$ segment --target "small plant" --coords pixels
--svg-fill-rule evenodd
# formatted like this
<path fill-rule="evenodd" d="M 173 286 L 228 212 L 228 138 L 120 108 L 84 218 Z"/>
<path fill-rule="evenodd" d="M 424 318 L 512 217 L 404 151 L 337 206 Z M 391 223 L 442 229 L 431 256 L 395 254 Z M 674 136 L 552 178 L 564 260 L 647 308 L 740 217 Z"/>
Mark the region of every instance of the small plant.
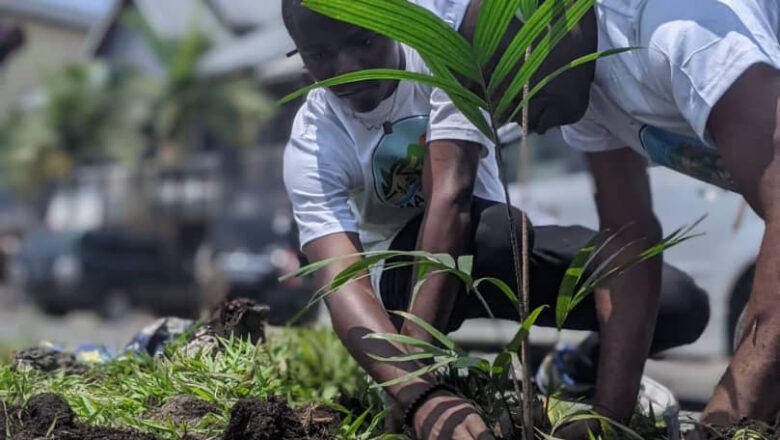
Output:
<path fill-rule="evenodd" d="M 449 337 L 422 319 L 405 311 L 390 311 L 416 325 L 432 336 L 436 345 L 409 336 L 393 333 L 375 333 L 364 336 L 370 339 L 379 339 L 404 345 L 410 350 L 407 354 L 391 357 L 381 357 L 369 354 L 374 359 L 385 362 L 421 361 L 424 367 L 390 381 L 374 385 L 381 388 L 404 382 L 416 377 L 445 370 L 444 376 L 457 383 L 463 375 L 480 384 L 465 394 L 477 402 L 487 420 L 495 421 L 495 415 L 504 409 L 508 415 L 519 404 L 520 392 L 511 393 L 517 382 L 513 375 L 513 364 L 517 359 L 522 344 L 526 342 L 530 329 L 547 306 L 542 306 L 532 311 L 522 322 L 511 341 L 502 349 L 492 362 L 470 355 Z M 570 313 L 599 285 L 619 276 L 636 265 L 660 255 L 666 250 L 696 236 L 692 231 L 702 220 L 690 226 L 678 229 L 656 244 L 618 265 L 611 264 L 628 249 L 635 241 L 610 255 L 603 255 L 604 251 L 622 232 L 598 234 L 578 252 L 568 269 L 560 287 L 556 305 L 556 325 L 562 329 Z M 494 285 L 520 311 L 520 301 L 516 292 L 504 281 L 494 278 L 473 279 L 472 275 L 473 257 L 463 255 L 457 259 L 445 254 L 433 254 L 421 251 L 363 252 L 363 258 L 338 274 L 332 282 L 315 293 L 307 308 L 334 293 L 345 284 L 367 276 L 373 266 L 383 261 L 388 261 L 383 270 L 387 271 L 410 266 L 417 266 L 417 279 L 412 292 L 412 301 L 430 274 L 449 274 L 460 280 L 465 286 L 467 292 L 480 298 L 489 316 L 493 316 L 480 290 L 485 285 Z M 340 259 L 355 257 L 351 255 L 322 261 L 306 266 L 282 279 L 307 276 Z M 584 418 L 602 417 L 591 414 L 569 414 L 558 418 L 554 427 Z M 400 255 L 407 258 L 401 261 L 391 261 Z M 622 431 L 631 432 L 627 429 L 615 423 Z"/>
<path fill-rule="evenodd" d="M 547 0 L 540 3 L 535 0 L 483 0 L 473 41 L 469 42 L 432 13 L 405 0 L 302 0 L 304 5 L 314 11 L 373 31 L 415 48 L 431 71 L 428 75 L 393 69 L 372 69 L 350 73 L 321 81 L 285 97 L 279 103 L 286 103 L 313 89 L 367 80 L 388 79 L 414 81 L 443 89 L 464 116 L 501 150 L 498 128 L 505 121 L 527 120 L 527 103 L 544 87 L 564 72 L 603 57 L 631 49 L 621 49 L 594 53 L 572 60 L 532 85 L 531 80 L 553 49 L 593 6 L 594 0 Z M 398 256 L 410 257 L 413 261 L 389 263 L 384 269 L 390 270 L 414 264 L 418 265 L 418 278 L 412 295 L 413 299 L 428 274 L 448 273 L 463 281 L 469 292 L 480 297 L 479 286 L 485 283 L 493 284 L 516 305 L 521 325 L 512 341 L 492 363 L 470 357 L 447 337 L 417 318 L 402 311 L 397 313 L 429 332 L 441 347 L 396 334 L 381 334 L 368 336 L 408 345 L 413 350 L 407 355 L 380 360 L 391 362 L 417 360 L 430 362 L 420 370 L 379 386 L 385 386 L 445 367 L 468 370 L 473 374 L 486 376 L 494 391 L 505 390 L 512 360 L 520 351 L 526 357 L 528 331 L 543 310 L 528 311 L 527 277 L 520 278 L 520 273 L 527 273 L 527 252 L 521 257 L 520 249 L 528 249 L 525 232 L 517 241 L 516 222 L 512 215 L 505 179 L 504 180 L 508 220 L 518 286 L 522 286 L 520 298 L 503 280 L 490 279 L 472 280 L 471 275 L 472 258 L 433 254 L 422 252 L 375 252 L 362 254 L 363 260 L 349 267 L 315 295 L 313 300 L 318 301 L 351 280 L 367 276 L 365 270 L 382 261 Z M 678 231 L 624 264 L 612 265 L 628 246 L 605 258 L 601 253 L 618 233 L 609 237 L 597 236 L 577 256 L 563 281 L 556 309 L 556 323 L 562 327 L 567 315 L 599 284 L 607 281 L 635 265 L 659 255 L 666 249 L 690 238 L 690 227 Z M 529 440 L 534 436 L 531 420 L 533 399 L 530 387 L 525 387 L 523 400 L 523 438 Z M 515 16 L 525 23 L 503 50 L 498 51 Z M 307 267 L 293 275 L 307 275 L 335 261 L 326 260 Z M 600 264 L 586 279 L 581 279 L 598 257 Z M 524 368 L 522 383 L 530 384 L 530 376 Z M 503 169 L 497 153 L 498 169 Z"/>

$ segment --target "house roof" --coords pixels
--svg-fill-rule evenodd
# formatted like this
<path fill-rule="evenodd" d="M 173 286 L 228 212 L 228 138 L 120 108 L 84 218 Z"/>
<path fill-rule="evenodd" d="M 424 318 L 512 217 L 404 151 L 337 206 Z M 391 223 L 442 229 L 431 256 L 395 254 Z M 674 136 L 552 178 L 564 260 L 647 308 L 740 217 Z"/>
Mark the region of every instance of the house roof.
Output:
<path fill-rule="evenodd" d="M 99 53 L 106 39 L 110 38 L 111 30 L 118 20 L 124 7 L 135 4 L 139 11 L 154 30 L 163 37 L 176 38 L 184 36 L 193 24 L 199 27 L 211 40 L 213 45 L 200 61 L 198 67 L 201 74 L 208 76 L 218 76 L 245 70 L 264 70 L 272 65 L 281 64 L 291 69 L 293 74 L 301 63 L 286 62 L 285 54 L 295 47 L 281 21 L 281 1 L 256 0 L 123 0 L 103 29 L 102 35 L 92 43 L 93 53 Z"/>
<path fill-rule="evenodd" d="M 39 20 L 63 26 L 89 31 L 95 25 L 105 18 L 105 14 L 100 11 L 77 7 L 74 3 L 62 2 L 53 2 L 42 0 L 0 0 L 0 15 L 9 14 L 33 18 Z"/>

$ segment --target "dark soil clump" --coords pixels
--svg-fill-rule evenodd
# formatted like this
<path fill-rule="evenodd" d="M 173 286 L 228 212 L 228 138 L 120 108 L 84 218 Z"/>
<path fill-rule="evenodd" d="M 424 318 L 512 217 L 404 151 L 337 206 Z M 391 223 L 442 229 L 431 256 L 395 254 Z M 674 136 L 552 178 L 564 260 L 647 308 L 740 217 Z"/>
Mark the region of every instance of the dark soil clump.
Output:
<path fill-rule="evenodd" d="M 157 440 L 154 436 L 133 431 L 102 427 L 90 427 L 78 423 L 70 406 L 61 396 L 54 394 L 41 394 L 31 398 L 25 409 L 7 407 L 5 412 L 0 417 L 0 440 L 31 440 L 43 438 L 58 440 Z M 10 437 L 5 436 L 10 432 Z"/>
<path fill-rule="evenodd" d="M 196 423 L 206 415 L 210 413 L 214 413 L 219 410 L 216 406 L 204 400 L 192 396 L 184 395 L 171 398 L 163 405 L 151 411 L 148 415 L 150 418 L 162 421 L 170 421 L 176 424 L 189 424 Z"/>
<path fill-rule="evenodd" d="M 223 435 L 223 440 L 324 440 L 334 438 L 331 431 L 333 425 L 337 418 L 332 412 L 321 407 L 313 407 L 305 408 L 298 413 L 289 408 L 284 400 L 271 396 L 267 401 L 262 401 L 256 398 L 248 398 L 238 401 L 231 411 L 231 419 Z"/>
<path fill-rule="evenodd" d="M 63 352 L 44 347 L 34 347 L 22 350 L 14 354 L 14 366 L 17 368 L 32 368 L 39 371 L 48 372 L 62 371 L 68 374 L 81 374 L 87 371 L 88 367 L 77 361 L 76 357 L 71 353 Z"/>
<path fill-rule="evenodd" d="M 270 309 L 268 306 L 258 304 L 251 300 L 244 298 L 239 298 L 222 303 L 213 313 L 212 318 L 211 325 L 217 336 L 225 338 L 232 336 L 239 338 L 249 338 L 253 344 L 265 340 L 265 323 L 267 322 Z"/>

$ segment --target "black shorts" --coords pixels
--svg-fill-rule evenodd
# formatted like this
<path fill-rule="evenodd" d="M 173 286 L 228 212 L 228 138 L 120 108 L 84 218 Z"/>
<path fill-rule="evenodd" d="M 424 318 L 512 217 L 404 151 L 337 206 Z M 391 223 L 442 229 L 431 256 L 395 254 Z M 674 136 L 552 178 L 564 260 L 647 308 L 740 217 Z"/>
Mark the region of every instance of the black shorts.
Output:
<path fill-rule="evenodd" d="M 579 226 L 542 226 L 529 228 L 529 269 L 531 310 L 543 305 L 550 305 L 537 319 L 537 326 L 555 326 L 554 310 L 560 283 L 574 256 L 594 235 L 595 231 Z M 663 264 L 662 287 L 659 312 L 651 351 L 656 352 L 695 341 L 702 333 L 709 319 L 709 303 L 706 293 L 695 284 L 691 277 L 668 264 Z M 496 277 L 515 287 L 514 265 L 508 230 L 505 205 L 475 198 L 472 210 L 472 222 L 474 266 L 473 278 Z M 387 310 L 408 310 L 411 296 L 412 267 L 383 272 L 380 283 L 381 298 Z M 489 317 L 483 305 L 475 296 L 460 291 L 446 331 L 450 332 L 459 328 L 466 319 Z M 569 315 L 565 327 L 569 329 L 597 331 L 598 327 L 594 296 L 590 295 Z M 491 286 L 481 290 L 494 316 L 500 319 L 518 320 L 516 309 L 503 294 Z M 415 250 L 422 217 L 421 215 L 408 223 L 391 243 L 391 250 Z M 394 323 L 399 330 L 403 319 L 391 314 Z M 515 210 L 515 219 L 520 220 L 520 212 Z"/>

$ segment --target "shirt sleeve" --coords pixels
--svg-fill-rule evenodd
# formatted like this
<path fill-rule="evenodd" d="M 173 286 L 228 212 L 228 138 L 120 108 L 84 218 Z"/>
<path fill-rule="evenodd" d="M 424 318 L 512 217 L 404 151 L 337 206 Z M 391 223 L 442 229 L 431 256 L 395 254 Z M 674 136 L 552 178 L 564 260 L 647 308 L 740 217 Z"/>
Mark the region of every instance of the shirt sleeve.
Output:
<path fill-rule="evenodd" d="M 675 105 L 700 138 L 705 140 L 707 122 L 712 109 L 726 92 L 749 67 L 758 64 L 767 64 L 780 69 L 780 48 L 768 14 L 778 12 L 765 10 L 770 2 L 732 2 L 731 6 L 723 2 L 680 2 L 676 0 L 661 0 L 660 4 L 646 8 L 641 21 L 640 43 L 644 46 L 661 53 L 668 63 L 669 81 Z"/>
<path fill-rule="evenodd" d="M 408 0 L 411 2 L 431 11 L 455 29 L 459 29 L 465 16 L 467 10 L 471 0 Z"/>
<path fill-rule="evenodd" d="M 458 109 L 443 90 L 436 88 L 431 89 L 429 124 L 427 138 L 428 142 L 439 140 L 456 140 L 472 142 L 487 147 L 492 145 L 489 139 L 466 118 Z"/>
<path fill-rule="evenodd" d="M 307 101 L 299 112 L 294 123 L 290 141 L 286 147 L 284 157 L 284 182 L 292 205 L 294 217 L 298 226 L 301 247 L 318 238 L 338 232 L 358 232 L 358 217 L 351 206 L 349 194 L 353 179 L 349 169 L 351 161 L 344 148 L 349 143 L 336 124 L 314 103 Z"/>
<path fill-rule="evenodd" d="M 601 91 L 597 86 L 592 85 L 588 109 L 582 119 L 574 124 L 563 126 L 561 128 L 562 137 L 568 145 L 576 149 L 586 152 L 600 152 L 618 149 L 625 147 L 626 143 L 621 141 L 604 126 L 600 121 L 600 114 L 607 105 Z"/>

